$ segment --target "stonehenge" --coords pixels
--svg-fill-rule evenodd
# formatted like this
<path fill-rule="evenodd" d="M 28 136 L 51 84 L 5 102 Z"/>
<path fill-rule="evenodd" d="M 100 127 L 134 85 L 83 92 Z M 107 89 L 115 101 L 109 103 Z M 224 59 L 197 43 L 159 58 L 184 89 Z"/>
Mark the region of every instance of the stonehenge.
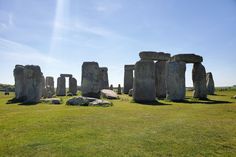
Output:
<path fill-rule="evenodd" d="M 132 65 L 125 65 L 124 86 L 124 94 L 129 94 L 128 90 L 132 89 L 132 94 L 134 101 L 138 102 L 141 101 L 155 101 L 156 98 L 161 99 L 165 99 L 173 101 L 183 101 L 185 98 L 186 87 L 185 86 L 185 78 L 186 64 L 191 63 L 193 64 L 192 79 L 194 87 L 193 94 L 193 98 L 205 99 L 207 98 L 207 94 L 214 93 L 214 82 L 210 74 L 206 75 L 205 67 L 202 65 L 203 57 L 195 54 L 190 53 L 184 54 L 177 54 L 171 57 L 169 53 L 150 51 L 142 51 L 139 53 L 140 61 L 136 62 L 134 70 L 134 78 L 132 74 L 133 70 Z M 133 89 L 131 84 L 126 82 L 133 82 Z M 150 65 L 154 62 L 154 68 Z M 154 82 L 153 77 L 152 73 L 154 73 Z M 151 89 L 155 86 L 155 90 Z M 151 95 L 155 92 L 155 96 Z"/>
<path fill-rule="evenodd" d="M 215 93 L 215 89 L 214 80 L 211 72 L 207 72 L 209 73 L 206 73 L 206 83 L 207 93 L 210 95 L 214 95 Z"/>
<path fill-rule="evenodd" d="M 183 62 L 169 61 L 171 62 L 167 62 L 166 80 L 166 99 L 173 101 L 183 101 L 185 97 L 185 76 L 186 66 L 185 62 Z"/>
<path fill-rule="evenodd" d="M 122 94 L 121 87 L 120 83 L 119 85 L 118 83 L 117 94 Z"/>
<path fill-rule="evenodd" d="M 133 89 L 133 97 L 134 101 L 139 102 L 151 102 L 155 101 L 156 97 L 155 78 L 155 65 L 153 61 L 151 60 L 141 60 L 135 63 L 135 71 Z"/>
<path fill-rule="evenodd" d="M 105 89 L 109 89 L 108 74 L 108 68 L 106 67 L 102 67 L 98 68 L 100 69 L 100 90 Z"/>
<path fill-rule="evenodd" d="M 43 74 L 41 71 L 40 67 L 35 65 L 25 65 L 27 66 L 20 65 L 16 65 L 13 74 L 14 72 L 15 86 L 15 97 L 19 102 L 28 103 L 38 103 L 42 95 L 43 89 Z"/>
<path fill-rule="evenodd" d="M 81 88 L 82 96 L 89 97 L 100 98 L 100 71 L 99 66 L 97 62 L 84 62 L 82 65 L 82 73 Z"/>
<path fill-rule="evenodd" d="M 124 68 L 124 86 L 123 93 L 128 94 L 129 90 L 133 88 L 133 75 L 134 67 L 136 66 L 132 65 L 125 65 Z"/>
<path fill-rule="evenodd" d="M 200 63 L 194 63 L 192 73 L 193 86 L 194 88 L 193 94 L 193 98 L 206 99 L 207 97 L 206 79 L 206 74 L 205 67 Z"/>
<path fill-rule="evenodd" d="M 46 97 L 48 98 L 52 98 L 52 97 L 55 93 L 54 82 L 54 78 L 50 76 L 47 76 L 46 79 L 46 85 L 45 83 L 46 89 Z"/>
<path fill-rule="evenodd" d="M 71 95 L 76 95 L 77 93 L 77 80 L 72 76 L 74 75 L 68 74 L 60 74 L 60 78 L 59 76 L 57 80 L 57 84 L 56 95 L 59 96 L 65 96 L 66 94 L 66 77 L 69 77 L 69 89 L 68 93 Z"/>

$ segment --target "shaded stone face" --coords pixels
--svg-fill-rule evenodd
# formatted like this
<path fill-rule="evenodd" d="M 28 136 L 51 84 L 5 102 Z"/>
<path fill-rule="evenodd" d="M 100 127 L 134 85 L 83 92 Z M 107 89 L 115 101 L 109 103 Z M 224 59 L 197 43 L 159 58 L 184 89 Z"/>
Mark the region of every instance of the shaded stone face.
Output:
<path fill-rule="evenodd" d="M 77 80 L 75 78 L 71 77 L 70 79 L 69 77 L 69 91 L 72 95 L 76 95 L 77 93 Z"/>
<path fill-rule="evenodd" d="M 45 97 L 50 98 L 55 94 L 54 81 L 53 77 L 48 76 L 47 78 L 46 76 L 46 84 L 47 96 Z"/>
<path fill-rule="evenodd" d="M 56 94 L 58 96 L 65 96 L 66 94 L 65 79 L 65 77 L 58 77 L 57 81 L 57 85 Z"/>
<path fill-rule="evenodd" d="M 214 95 L 215 91 L 215 89 L 214 80 L 211 72 L 210 72 L 206 74 L 206 81 L 207 93 L 211 95 Z"/>
<path fill-rule="evenodd" d="M 156 97 L 155 80 L 155 65 L 153 61 L 149 60 L 141 60 L 135 63 L 135 73 L 133 91 L 133 98 L 135 102 L 154 102 Z"/>
<path fill-rule="evenodd" d="M 186 65 L 184 62 L 180 62 L 170 61 L 172 62 L 167 62 L 166 67 L 166 99 L 173 101 L 180 101 L 184 100 L 185 96 L 185 77 Z"/>
<path fill-rule="evenodd" d="M 126 94 L 128 94 L 129 90 L 133 88 L 133 77 L 134 65 L 125 65 L 124 68 L 124 87 L 123 92 Z"/>
<path fill-rule="evenodd" d="M 81 88 L 82 96 L 98 98 L 100 97 L 100 71 L 99 66 L 97 62 L 84 62 L 82 66 L 82 79 Z"/>
<path fill-rule="evenodd" d="M 113 90 L 113 85 L 111 84 L 109 88 L 111 90 Z"/>
<path fill-rule="evenodd" d="M 156 62 L 155 65 L 155 71 L 156 87 L 156 94 L 157 98 L 166 98 L 166 61 L 158 61 L 160 62 Z"/>
<path fill-rule="evenodd" d="M 181 61 L 187 63 L 199 63 L 203 61 L 203 60 L 202 56 L 197 55 L 193 54 L 179 54 L 175 55 L 171 57 L 171 61 Z"/>
<path fill-rule="evenodd" d="M 121 94 L 122 93 L 121 90 L 121 86 L 122 85 L 118 84 L 117 94 Z"/>
<path fill-rule="evenodd" d="M 100 69 L 100 89 L 109 89 L 108 73 L 108 69 L 106 67 L 102 67 L 98 69 Z"/>
<path fill-rule="evenodd" d="M 194 98 L 205 99 L 207 98 L 206 80 L 206 74 L 205 67 L 200 63 L 195 63 L 193 67 L 192 73 L 193 87 L 194 87 L 193 96 Z"/>
<path fill-rule="evenodd" d="M 60 77 L 67 77 L 72 78 L 72 74 L 60 74 Z"/>
<path fill-rule="evenodd" d="M 148 51 L 143 51 L 139 53 L 139 55 L 142 61 L 143 60 L 155 60 L 162 61 L 166 61 L 170 59 L 170 55 L 171 54 L 162 52 Z"/>
<path fill-rule="evenodd" d="M 16 99 L 17 99 L 22 102 L 27 103 L 38 103 L 42 95 L 43 87 L 43 75 L 39 66 L 31 65 L 21 66 L 23 65 L 16 65 L 14 71 L 15 83 L 16 89 L 15 87 Z"/>

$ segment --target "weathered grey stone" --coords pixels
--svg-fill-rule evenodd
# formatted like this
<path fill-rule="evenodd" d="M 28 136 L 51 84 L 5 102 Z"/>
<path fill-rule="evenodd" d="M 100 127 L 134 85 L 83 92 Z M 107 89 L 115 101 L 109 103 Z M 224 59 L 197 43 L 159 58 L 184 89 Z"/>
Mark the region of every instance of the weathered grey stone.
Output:
<path fill-rule="evenodd" d="M 56 94 L 58 96 L 65 96 L 66 94 L 65 79 L 65 77 L 58 77 L 57 81 L 57 85 Z"/>
<path fill-rule="evenodd" d="M 111 84 L 109 88 L 111 90 L 113 90 L 113 85 Z"/>
<path fill-rule="evenodd" d="M 69 80 L 69 91 L 72 95 L 76 95 L 77 93 L 77 81 L 74 77 L 70 77 Z"/>
<path fill-rule="evenodd" d="M 42 78 L 42 92 L 41 95 L 42 93 L 41 97 L 45 97 L 46 99 L 47 95 L 46 84 L 44 76 L 42 76 L 41 80 Z"/>
<path fill-rule="evenodd" d="M 186 63 L 199 63 L 203 61 L 203 60 L 202 56 L 197 55 L 193 54 L 179 54 L 175 55 L 171 57 L 171 61 L 182 61 Z"/>
<path fill-rule="evenodd" d="M 98 106 L 107 107 L 112 106 L 112 103 L 104 100 L 94 98 L 86 97 L 78 96 L 80 97 L 76 97 L 69 99 L 66 103 L 67 105 L 71 105 L 84 106 Z"/>
<path fill-rule="evenodd" d="M 143 51 L 139 53 L 139 55 L 142 61 L 143 60 L 155 60 L 162 61 L 166 61 L 170 59 L 170 55 L 171 54 L 162 52 L 148 51 Z"/>
<path fill-rule="evenodd" d="M 72 74 L 60 74 L 60 77 L 67 77 L 71 78 L 72 76 Z"/>
<path fill-rule="evenodd" d="M 112 99 L 117 99 L 118 97 L 118 96 L 113 90 L 107 89 L 102 89 L 101 91 L 101 95 L 103 98 Z"/>
<path fill-rule="evenodd" d="M 31 65 L 21 66 L 23 65 L 16 65 L 14 71 L 15 83 L 15 87 L 16 99 L 20 101 L 20 102 L 29 103 L 38 103 L 42 95 L 43 85 L 42 79 L 43 75 L 39 66 Z"/>
<path fill-rule="evenodd" d="M 118 83 L 117 94 L 122 94 L 121 89 L 121 85 L 119 84 Z"/>
<path fill-rule="evenodd" d="M 56 104 L 61 104 L 62 102 L 60 98 L 48 98 L 44 99 L 39 100 L 43 103 Z"/>
<path fill-rule="evenodd" d="M 125 65 L 124 68 L 124 86 L 123 93 L 128 94 L 129 90 L 133 88 L 133 77 L 134 65 Z"/>
<path fill-rule="evenodd" d="M 16 99 L 25 99 L 27 98 L 22 98 L 26 96 L 25 91 L 25 75 L 24 71 L 25 67 L 22 65 L 16 65 L 14 71 L 15 87 L 15 93 Z"/>
<path fill-rule="evenodd" d="M 135 68 L 134 84 L 133 93 L 133 98 L 135 102 L 152 102 L 156 101 L 156 97 L 155 80 L 155 65 L 153 61 L 149 60 L 141 60 L 137 62 L 136 61 Z"/>
<path fill-rule="evenodd" d="M 128 95 L 131 96 L 133 95 L 133 89 L 130 89 Z"/>
<path fill-rule="evenodd" d="M 184 62 L 180 62 L 170 61 L 172 62 L 167 62 L 166 66 L 166 99 L 173 101 L 183 101 L 185 97 L 185 77 L 186 65 Z"/>
<path fill-rule="evenodd" d="M 166 98 L 166 61 L 159 61 L 155 63 L 155 71 L 156 87 L 156 94 L 157 98 L 162 99 L 162 98 Z"/>
<path fill-rule="evenodd" d="M 194 98 L 205 99 L 207 98 L 206 80 L 206 74 L 205 67 L 200 63 L 195 63 L 193 67 L 192 73 L 193 87 L 194 87 L 193 96 Z"/>
<path fill-rule="evenodd" d="M 215 89 L 214 80 L 211 72 L 208 72 L 206 75 L 206 85 L 208 94 L 213 95 L 215 94 Z"/>
<path fill-rule="evenodd" d="M 53 98 L 51 97 L 55 94 L 54 81 L 53 77 L 47 76 L 46 79 L 46 86 L 47 96 L 45 97 L 49 98 Z"/>
<path fill-rule="evenodd" d="M 84 62 L 82 66 L 82 79 L 81 88 L 82 96 L 91 97 L 99 98 L 100 96 L 100 73 L 99 66 L 97 62 Z"/>
<path fill-rule="evenodd" d="M 100 89 L 109 89 L 108 73 L 108 68 L 106 67 L 101 67 L 99 68 L 100 70 Z"/>

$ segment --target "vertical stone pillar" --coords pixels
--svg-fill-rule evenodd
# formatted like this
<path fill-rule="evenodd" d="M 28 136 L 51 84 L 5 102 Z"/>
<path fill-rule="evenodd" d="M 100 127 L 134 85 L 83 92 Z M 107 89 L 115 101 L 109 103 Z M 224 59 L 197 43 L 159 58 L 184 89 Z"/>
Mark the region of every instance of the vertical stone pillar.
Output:
<path fill-rule="evenodd" d="M 66 94 L 65 78 L 66 77 L 58 77 L 57 81 L 57 85 L 56 94 L 58 96 L 65 96 Z"/>
<path fill-rule="evenodd" d="M 123 92 L 126 94 L 128 94 L 130 89 L 134 88 L 133 87 L 133 75 L 134 65 L 125 65 L 124 68 L 125 72 L 124 70 L 124 87 Z"/>
<path fill-rule="evenodd" d="M 16 99 L 25 99 L 22 97 L 25 97 L 25 81 L 24 78 L 25 80 L 24 76 L 25 78 L 24 71 L 24 66 L 20 65 L 16 65 L 14 71 L 15 87 L 15 95 Z"/>
<path fill-rule="evenodd" d="M 185 62 L 181 62 L 171 61 L 172 62 L 167 62 L 166 66 L 166 97 L 168 100 L 175 101 L 183 101 L 185 97 L 185 90 L 186 92 L 185 85 L 185 76 L 186 66 Z"/>
<path fill-rule="evenodd" d="M 113 90 L 113 85 L 111 84 L 109 88 L 111 90 Z"/>
<path fill-rule="evenodd" d="M 159 61 L 155 63 L 155 71 L 156 87 L 156 94 L 157 98 L 166 98 L 166 61 Z"/>
<path fill-rule="evenodd" d="M 117 94 L 122 94 L 121 89 L 121 85 L 119 84 L 118 83 Z"/>
<path fill-rule="evenodd" d="M 109 89 L 108 73 L 108 68 L 106 67 L 102 67 L 98 68 L 100 69 L 100 90 L 105 89 Z"/>
<path fill-rule="evenodd" d="M 75 78 L 71 77 L 69 79 L 69 91 L 72 95 L 76 95 L 77 93 L 77 80 Z"/>
<path fill-rule="evenodd" d="M 53 77 L 48 76 L 47 78 L 46 76 L 46 85 L 47 93 L 47 97 L 50 98 L 55 94 L 54 81 Z"/>
<path fill-rule="evenodd" d="M 208 72 L 206 75 L 206 81 L 207 93 L 211 95 L 214 95 L 215 91 L 215 88 L 213 76 L 211 72 Z"/>
<path fill-rule="evenodd" d="M 97 62 L 84 62 L 82 66 L 82 79 L 81 88 L 82 96 L 92 97 L 96 98 L 100 98 L 100 73 L 99 66 Z"/>
<path fill-rule="evenodd" d="M 47 93 L 46 84 L 44 76 L 42 76 L 42 96 L 40 96 L 46 98 L 47 97 Z"/>
<path fill-rule="evenodd" d="M 193 88 L 194 86 L 193 96 L 194 98 L 205 99 L 207 98 L 206 80 L 206 74 L 205 67 L 200 63 L 194 63 L 192 72 Z"/>
<path fill-rule="evenodd" d="M 155 79 L 155 65 L 153 61 L 151 60 L 141 60 L 135 63 L 135 72 L 133 88 L 133 98 L 135 102 L 153 102 L 156 100 L 156 96 Z"/>

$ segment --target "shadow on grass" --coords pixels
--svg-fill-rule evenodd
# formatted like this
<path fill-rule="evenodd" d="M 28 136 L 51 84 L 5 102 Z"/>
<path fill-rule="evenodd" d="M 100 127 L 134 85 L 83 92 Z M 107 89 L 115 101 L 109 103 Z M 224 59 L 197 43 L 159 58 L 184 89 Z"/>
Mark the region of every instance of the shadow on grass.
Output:
<path fill-rule="evenodd" d="M 226 104 L 231 103 L 233 102 L 227 101 L 215 100 L 207 99 L 209 98 L 205 99 L 200 99 L 186 98 L 185 100 L 176 102 L 177 103 L 181 103 L 196 104 Z"/>
<path fill-rule="evenodd" d="M 144 105 L 157 106 L 162 106 L 171 105 L 173 104 L 166 103 L 162 103 L 158 101 L 140 101 L 136 102 L 133 100 L 132 99 L 131 103 L 135 103 L 140 105 Z"/>
<path fill-rule="evenodd" d="M 8 99 L 7 104 L 13 104 L 20 103 L 17 105 L 23 105 L 28 106 L 32 105 L 36 105 L 39 103 L 31 102 L 22 102 L 24 101 L 23 97 L 22 99 L 20 99 L 13 98 L 9 100 Z"/>

